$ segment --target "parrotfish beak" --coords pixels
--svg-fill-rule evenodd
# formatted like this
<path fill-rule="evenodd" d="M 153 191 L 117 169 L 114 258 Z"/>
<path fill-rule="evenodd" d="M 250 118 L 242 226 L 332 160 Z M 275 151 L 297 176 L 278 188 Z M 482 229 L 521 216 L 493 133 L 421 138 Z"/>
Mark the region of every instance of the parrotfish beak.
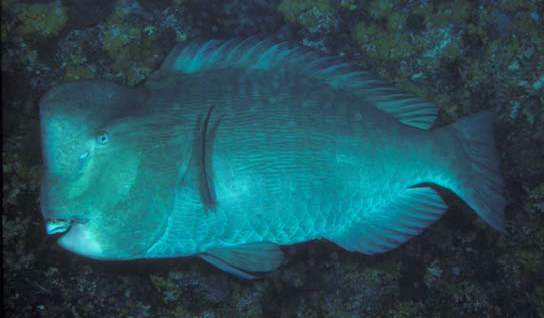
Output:
<path fill-rule="evenodd" d="M 58 241 L 59 245 L 68 250 L 78 254 L 97 259 L 103 259 L 102 249 L 93 237 L 89 230 L 89 219 L 72 218 L 58 215 L 58 211 L 50 207 L 48 203 L 48 188 L 46 183 L 42 182 L 40 197 L 41 199 L 41 211 L 46 223 L 46 231 L 48 235 L 58 234 L 62 234 Z"/>
<path fill-rule="evenodd" d="M 46 230 L 49 235 L 67 232 L 68 230 L 72 224 L 72 221 L 64 219 L 50 219 L 46 220 Z"/>
<path fill-rule="evenodd" d="M 43 176 L 40 192 L 40 206 L 41 212 L 43 217 L 46 222 L 46 231 L 49 235 L 67 232 L 74 220 L 62 217 L 56 216 L 54 211 L 49 207 L 48 196 L 47 191 L 48 193 L 47 185 L 45 182 L 46 178 Z"/>
<path fill-rule="evenodd" d="M 59 245 L 68 250 L 73 252 L 77 254 L 83 255 L 90 258 L 97 259 L 105 259 L 102 247 L 100 245 L 96 240 L 92 232 L 89 228 L 89 224 L 73 223 L 69 228 L 66 234 L 63 235 L 58 241 Z"/>
<path fill-rule="evenodd" d="M 47 190 L 47 185 L 45 182 L 46 178 L 42 176 L 42 180 L 40 192 L 40 205 L 41 213 L 43 217 L 46 222 L 46 231 L 49 235 L 67 232 L 66 231 L 71 227 L 72 221 L 68 219 L 60 218 L 55 218 L 53 212 L 50 208 L 48 203 Z"/>

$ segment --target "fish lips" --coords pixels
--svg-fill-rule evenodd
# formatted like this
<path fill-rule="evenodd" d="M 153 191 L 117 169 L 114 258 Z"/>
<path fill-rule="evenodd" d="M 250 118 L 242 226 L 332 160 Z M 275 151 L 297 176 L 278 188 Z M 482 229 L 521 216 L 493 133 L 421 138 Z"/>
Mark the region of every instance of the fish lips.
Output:
<path fill-rule="evenodd" d="M 73 223 L 67 231 L 59 238 L 58 243 L 60 246 L 74 253 L 95 259 L 109 259 L 104 254 L 103 249 L 96 239 L 96 237 L 93 232 L 87 224 L 77 223 Z"/>
<path fill-rule="evenodd" d="M 73 221 L 72 220 L 64 219 L 50 219 L 46 220 L 46 230 L 47 234 L 51 235 L 60 233 L 64 233 L 68 231 L 72 225 Z"/>
<path fill-rule="evenodd" d="M 74 253 L 95 259 L 104 259 L 104 255 L 103 250 L 90 229 L 87 223 L 79 222 L 78 220 L 62 219 L 50 219 L 46 221 L 46 230 L 49 235 L 57 234 L 61 234 L 61 235 L 57 242 L 62 247 Z"/>
<path fill-rule="evenodd" d="M 45 225 L 47 234 L 52 235 L 61 235 L 57 242 L 62 247 L 77 254 L 96 259 L 104 259 L 104 255 L 103 250 L 93 234 L 91 230 L 89 219 L 85 219 L 73 217 L 63 218 L 55 218 L 54 216 L 60 214 L 55 209 L 51 209 L 46 203 L 48 198 L 43 196 L 43 187 L 42 190 L 42 214 L 45 219 Z"/>
<path fill-rule="evenodd" d="M 61 234 L 69 231 L 74 224 L 86 224 L 89 220 L 85 219 L 75 218 L 60 218 L 56 219 L 50 218 L 46 218 L 46 231 L 48 235 Z"/>

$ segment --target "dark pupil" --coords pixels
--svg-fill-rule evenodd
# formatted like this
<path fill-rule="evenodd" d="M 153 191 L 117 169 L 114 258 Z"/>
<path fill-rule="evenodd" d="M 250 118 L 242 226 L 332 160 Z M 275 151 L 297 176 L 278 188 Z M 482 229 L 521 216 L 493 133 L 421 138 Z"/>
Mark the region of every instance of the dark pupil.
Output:
<path fill-rule="evenodd" d="M 102 135 L 100 139 L 103 143 L 104 142 L 106 141 L 106 136 Z"/>

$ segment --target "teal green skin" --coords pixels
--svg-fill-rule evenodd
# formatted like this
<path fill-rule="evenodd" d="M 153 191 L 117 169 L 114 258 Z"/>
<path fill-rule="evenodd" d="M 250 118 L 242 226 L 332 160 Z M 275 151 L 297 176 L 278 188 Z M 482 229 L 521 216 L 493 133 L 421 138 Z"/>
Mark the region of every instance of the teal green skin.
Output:
<path fill-rule="evenodd" d="M 42 212 L 46 220 L 67 219 L 73 222 L 72 228 L 58 242 L 76 253 L 99 259 L 126 259 L 186 256 L 205 252 L 209 249 L 265 241 L 286 245 L 318 238 L 334 239 L 362 220 L 379 224 L 380 209 L 408 188 L 422 182 L 431 182 L 450 188 L 458 188 L 468 181 L 462 172 L 469 170 L 467 159 L 456 136 L 449 127 L 433 131 L 425 131 L 399 123 L 396 119 L 348 92 L 287 70 L 281 71 L 226 69 L 184 74 L 179 72 L 157 71 L 142 87 L 128 88 L 104 81 L 83 81 L 64 84 L 51 90 L 41 101 L 42 135 L 45 163 L 42 191 Z M 204 119 L 209 114 L 203 157 L 196 155 Z M 210 193 L 208 200 L 203 200 L 202 192 Z"/>
<path fill-rule="evenodd" d="M 216 203 L 216 210 L 206 215 L 195 191 L 180 189 L 174 214 L 184 211 L 192 211 L 187 216 L 173 219 L 183 221 L 175 223 L 180 229 L 166 233 L 147 253 L 145 257 L 168 256 L 203 252 L 212 247 L 232 246 L 253 242 L 268 241 L 284 245 L 320 238 L 333 239 L 349 229 L 354 224 L 365 218 L 371 223 L 380 218 L 380 208 L 408 188 L 419 183 L 432 182 L 454 187 L 462 177 L 467 161 L 454 134 L 447 128 L 433 132 L 425 131 L 401 124 L 394 118 L 378 109 L 364 104 L 357 97 L 307 78 L 297 78 L 296 74 L 282 73 L 274 74 L 264 71 L 228 71 L 210 71 L 184 76 L 178 79 L 179 87 L 166 87 L 164 91 L 156 92 L 158 100 L 174 95 L 179 88 L 179 101 L 189 117 L 184 121 L 190 126 L 212 106 L 211 124 L 218 123 L 211 151 L 211 177 Z M 178 244 L 181 233 L 192 233 L 191 237 Z"/>

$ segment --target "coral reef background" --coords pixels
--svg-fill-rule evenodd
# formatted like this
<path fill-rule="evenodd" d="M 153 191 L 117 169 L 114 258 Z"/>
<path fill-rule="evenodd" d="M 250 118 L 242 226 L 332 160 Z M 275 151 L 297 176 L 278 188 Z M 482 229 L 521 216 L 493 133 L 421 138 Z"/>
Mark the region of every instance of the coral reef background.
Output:
<path fill-rule="evenodd" d="M 385 316 L 389 317 L 464 316 L 544 317 L 544 60 L 544 2 L 535 0 L 453 1 L 403 0 L 249 0 L 55 0 L 25 1 L 1 0 L 2 136 L 3 199 L 2 204 L 3 274 L 3 310 L 7 317 L 142 317 L 169 316 L 228 317 L 232 316 L 285 317 Z M 344 56 L 380 76 L 439 105 L 441 126 L 466 114 L 489 108 L 499 116 L 496 136 L 507 187 L 507 235 L 502 235 L 483 223 L 463 204 L 456 199 L 445 216 L 421 235 L 392 251 L 376 257 L 347 252 L 328 242 L 316 241 L 283 248 L 287 256 L 280 269 L 255 282 L 238 279 L 194 258 L 111 262 L 93 261 L 64 251 L 46 233 L 39 209 L 39 185 L 42 166 L 40 154 L 38 100 L 46 90 L 62 81 L 85 78 L 106 78 L 129 85 L 140 83 L 157 67 L 175 43 L 198 38 L 221 38 L 256 35 L 295 42 L 326 53 Z"/>

